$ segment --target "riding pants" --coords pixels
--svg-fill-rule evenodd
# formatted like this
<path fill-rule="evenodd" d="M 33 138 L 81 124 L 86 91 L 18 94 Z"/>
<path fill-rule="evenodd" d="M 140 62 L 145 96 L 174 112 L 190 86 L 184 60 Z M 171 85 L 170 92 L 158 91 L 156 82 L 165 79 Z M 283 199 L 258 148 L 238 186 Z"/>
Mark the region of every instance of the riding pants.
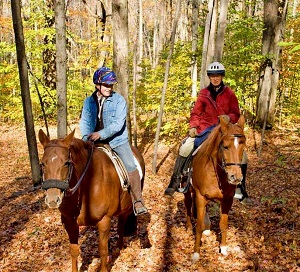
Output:
<path fill-rule="evenodd" d="M 131 148 L 129 144 L 129 142 L 127 142 L 123 144 L 112 149 L 118 154 L 124 164 L 125 167 L 128 172 L 132 172 L 136 170 L 137 168 L 136 164 L 135 163 L 134 156 Z"/>
<path fill-rule="evenodd" d="M 188 157 L 194 150 L 194 143 L 196 138 L 187 137 L 185 140 L 183 140 L 179 149 L 179 155 L 183 157 Z M 241 164 L 247 164 L 248 160 L 247 154 L 245 150 L 244 149 L 243 156 Z"/>

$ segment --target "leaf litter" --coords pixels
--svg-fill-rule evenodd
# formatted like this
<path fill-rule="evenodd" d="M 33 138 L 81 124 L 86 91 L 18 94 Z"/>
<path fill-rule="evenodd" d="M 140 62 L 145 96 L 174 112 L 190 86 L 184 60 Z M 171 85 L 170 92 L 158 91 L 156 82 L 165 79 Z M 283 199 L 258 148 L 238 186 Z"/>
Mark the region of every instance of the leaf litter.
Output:
<path fill-rule="evenodd" d="M 144 271 L 222 272 L 233 271 L 300 271 L 300 169 L 300 138 L 296 130 L 289 130 L 288 135 L 284 129 L 277 128 L 266 132 L 261 158 L 257 158 L 257 148 L 261 134 L 251 129 L 247 129 L 247 151 L 249 159 L 247 178 L 247 186 L 252 203 L 246 206 L 235 200 L 229 215 L 228 243 L 229 249 L 228 257 L 219 254 L 219 243 L 220 239 L 218 206 L 215 202 L 209 205 L 212 224 L 211 236 L 204 237 L 200 253 L 200 260 L 193 264 L 191 259 L 194 243 L 194 233 L 188 233 L 185 228 L 185 209 L 182 195 L 176 192 L 173 198 L 162 195 L 169 182 L 176 156 L 177 148 L 171 148 L 161 143 L 158 150 L 159 166 L 156 176 L 151 172 L 153 147 L 153 137 L 143 136 L 140 147 L 146 162 L 146 176 L 144 192 L 144 199 L 150 214 L 138 218 L 139 225 L 137 235 L 125 238 L 125 248 L 120 251 L 116 250 L 117 236 L 117 228 L 116 219 L 113 220 L 110 237 L 110 251 L 109 272 L 131 271 L 135 272 Z M 8 272 L 19 271 L 38 272 L 59 271 L 71 271 L 68 239 L 60 220 L 59 210 L 49 210 L 44 202 L 44 196 L 42 190 L 33 190 L 25 131 L 21 128 L 2 125 L 0 145 L 1 152 L 0 203 L 0 271 Z M 94 272 L 99 268 L 98 235 L 95 227 L 80 227 L 80 245 L 81 253 L 79 259 L 80 271 Z M 56 135 L 54 126 L 49 134 Z M 39 143 L 39 153 L 42 154 L 42 149 Z"/>

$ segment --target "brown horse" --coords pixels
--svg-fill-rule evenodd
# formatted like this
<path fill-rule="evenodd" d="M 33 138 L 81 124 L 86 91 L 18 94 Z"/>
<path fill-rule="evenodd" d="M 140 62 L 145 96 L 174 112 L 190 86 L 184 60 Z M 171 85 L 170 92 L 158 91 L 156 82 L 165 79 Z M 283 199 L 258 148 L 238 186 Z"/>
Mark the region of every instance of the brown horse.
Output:
<path fill-rule="evenodd" d="M 118 215 L 118 232 L 119 238 L 117 244 L 120 249 L 124 246 L 123 239 L 125 230 L 128 231 L 127 226 L 133 226 L 135 231 L 137 222 L 136 218 L 133 214 L 132 202 L 129 193 L 122 188 L 119 177 L 111 159 L 101 149 L 95 148 L 93 143 L 74 138 L 74 131 L 62 139 L 58 139 L 50 140 L 41 129 L 39 132 L 39 139 L 44 149 L 42 161 L 43 182 L 42 187 L 45 191 L 46 196 L 45 200 L 48 206 L 52 208 L 59 208 L 61 215 L 61 219 L 69 237 L 70 245 L 70 252 L 72 260 L 72 272 L 77 272 L 78 268 L 77 259 L 79 255 L 79 247 L 78 243 L 79 233 L 79 226 L 97 226 L 99 234 L 99 241 L 98 246 L 101 263 L 100 266 L 100 271 L 107 271 L 108 247 L 108 243 L 112 217 Z M 145 170 L 145 166 L 143 158 L 136 148 L 132 149 L 139 162 L 143 173 L 141 180 L 143 185 Z"/>
<path fill-rule="evenodd" d="M 196 222 L 196 234 L 194 248 L 194 252 L 192 256 L 192 261 L 197 261 L 200 256 L 200 250 L 202 233 L 206 235 L 210 228 L 210 220 L 206 209 L 207 205 L 210 200 L 215 200 L 220 202 L 220 220 L 219 225 L 221 232 L 221 238 L 220 251 L 223 255 L 227 255 L 227 251 L 226 240 L 228 224 L 228 214 L 232 206 L 234 196 L 236 187 L 242 180 L 241 164 L 246 140 L 243 132 L 245 120 L 242 115 L 236 124 L 230 123 L 230 118 L 226 115 L 221 115 L 219 125 L 215 127 L 205 142 L 200 147 L 198 151 L 193 158 L 192 163 L 193 172 L 192 177 L 192 183 L 191 190 L 185 194 L 185 204 L 187 211 L 187 221 L 186 226 L 188 230 L 192 231 L 192 224 L 191 220 L 193 203 L 195 204 L 197 221 Z"/>

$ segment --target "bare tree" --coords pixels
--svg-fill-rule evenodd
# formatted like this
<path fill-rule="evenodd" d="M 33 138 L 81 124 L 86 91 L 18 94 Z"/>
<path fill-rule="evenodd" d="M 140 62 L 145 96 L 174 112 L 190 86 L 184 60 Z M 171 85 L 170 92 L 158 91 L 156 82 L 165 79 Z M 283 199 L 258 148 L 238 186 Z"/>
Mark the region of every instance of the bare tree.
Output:
<path fill-rule="evenodd" d="M 215 56 L 213 60 L 216 61 L 221 62 L 222 58 L 224 43 L 225 32 L 227 24 L 227 16 L 228 10 L 229 0 L 220 0 L 221 5 L 220 6 L 220 11 L 218 27 L 216 38 L 216 43 Z"/>
<path fill-rule="evenodd" d="M 167 86 L 170 67 L 171 61 L 172 56 L 174 47 L 176 30 L 180 13 L 181 1 L 177 0 L 176 7 L 176 12 L 173 24 L 173 27 L 171 35 L 170 47 L 168 57 L 166 62 L 165 71 L 164 84 L 162 92 L 162 96 L 161 100 L 159 116 L 158 117 L 158 121 L 157 125 L 156 134 L 154 145 L 153 160 L 152 167 L 152 171 L 155 175 L 156 173 L 156 168 L 157 154 L 159 138 L 163 114 L 164 105 L 165 101 L 165 97 Z"/>
<path fill-rule="evenodd" d="M 129 62 L 128 58 L 129 50 L 129 40 L 128 17 L 128 0 L 112 0 L 112 11 L 113 33 L 113 62 L 114 68 L 113 68 L 116 73 L 118 80 L 118 82 L 116 90 L 123 95 L 127 102 L 128 108 L 128 117 L 129 117 L 130 110 L 128 97 L 129 89 Z M 127 125 L 129 132 L 130 140 L 131 142 L 131 127 L 130 118 L 127 119 Z"/>
<path fill-rule="evenodd" d="M 279 77 L 281 53 L 281 49 L 278 43 L 282 41 L 284 30 L 287 11 L 288 0 L 281 1 L 279 0 L 264 0 L 264 25 L 262 45 L 262 54 L 265 55 L 265 60 L 262 65 L 259 80 L 257 102 L 256 123 L 262 127 L 266 126 L 271 128 L 275 117 L 275 108 L 276 94 Z"/>
<path fill-rule="evenodd" d="M 16 47 L 20 81 L 23 109 L 27 141 L 29 152 L 33 184 L 36 185 L 40 182 L 40 172 L 38 152 L 37 147 L 37 143 L 35 134 L 33 118 L 32 111 L 32 106 L 30 94 L 27 63 L 25 51 L 24 37 L 23 32 L 23 28 L 21 16 L 21 9 L 20 0 L 11 0 L 11 7 L 12 11 L 13 25 L 15 36 Z"/>
<path fill-rule="evenodd" d="M 191 69 L 192 89 L 192 97 L 196 97 L 198 89 L 197 84 L 197 51 L 198 35 L 199 19 L 198 21 L 199 13 L 199 0 L 193 0 L 192 3 L 192 64 Z"/>
<path fill-rule="evenodd" d="M 58 139 L 67 135 L 67 82 L 66 67 L 67 63 L 66 42 L 66 27 L 65 4 L 65 0 L 55 0 L 55 18 L 56 40 L 56 60 L 57 78 L 56 82 L 57 82 L 56 86 L 57 92 L 57 133 Z"/>
<path fill-rule="evenodd" d="M 209 52 L 209 49 L 211 49 L 210 41 L 212 36 L 214 23 L 213 22 L 214 18 L 216 18 L 214 15 L 215 5 L 217 0 L 209 0 L 208 5 L 208 12 L 205 24 L 205 31 L 203 39 L 202 54 L 201 70 L 200 79 L 200 89 L 204 88 L 207 84 L 207 82 L 206 69 L 210 61 L 208 56 L 213 52 Z"/>

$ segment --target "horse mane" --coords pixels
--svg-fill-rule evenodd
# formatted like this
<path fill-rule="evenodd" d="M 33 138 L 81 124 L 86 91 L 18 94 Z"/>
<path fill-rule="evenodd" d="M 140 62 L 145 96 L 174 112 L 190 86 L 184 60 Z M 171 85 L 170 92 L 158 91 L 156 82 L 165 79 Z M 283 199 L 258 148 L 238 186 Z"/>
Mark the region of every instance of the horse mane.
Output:
<path fill-rule="evenodd" d="M 201 157 L 206 157 L 207 160 L 209 160 L 214 150 L 218 150 L 217 149 L 221 141 L 220 131 L 221 129 L 221 125 L 217 125 L 212 131 L 208 137 L 203 143 L 198 152 L 197 155 Z"/>
<path fill-rule="evenodd" d="M 72 140 L 70 147 L 70 150 L 78 156 L 82 156 L 84 151 L 85 150 L 90 151 L 92 147 L 92 144 L 90 142 L 86 141 L 84 141 L 80 139 L 74 137 Z"/>
<path fill-rule="evenodd" d="M 214 128 L 208 137 L 204 142 L 200 148 L 197 154 L 201 157 L 206 157 L 207 160 L 209 160 L 211 156 L 212 156 L 214 151 L 216 152 L 224 136 L 221 131 L 221 124 L 220 124 Z M 227 129 L 226 135 L 229 134 L 233 135 L 236 134 L 244 136 L 243 128 L 240 125 L 236 124 L 229 123 Z"/>

